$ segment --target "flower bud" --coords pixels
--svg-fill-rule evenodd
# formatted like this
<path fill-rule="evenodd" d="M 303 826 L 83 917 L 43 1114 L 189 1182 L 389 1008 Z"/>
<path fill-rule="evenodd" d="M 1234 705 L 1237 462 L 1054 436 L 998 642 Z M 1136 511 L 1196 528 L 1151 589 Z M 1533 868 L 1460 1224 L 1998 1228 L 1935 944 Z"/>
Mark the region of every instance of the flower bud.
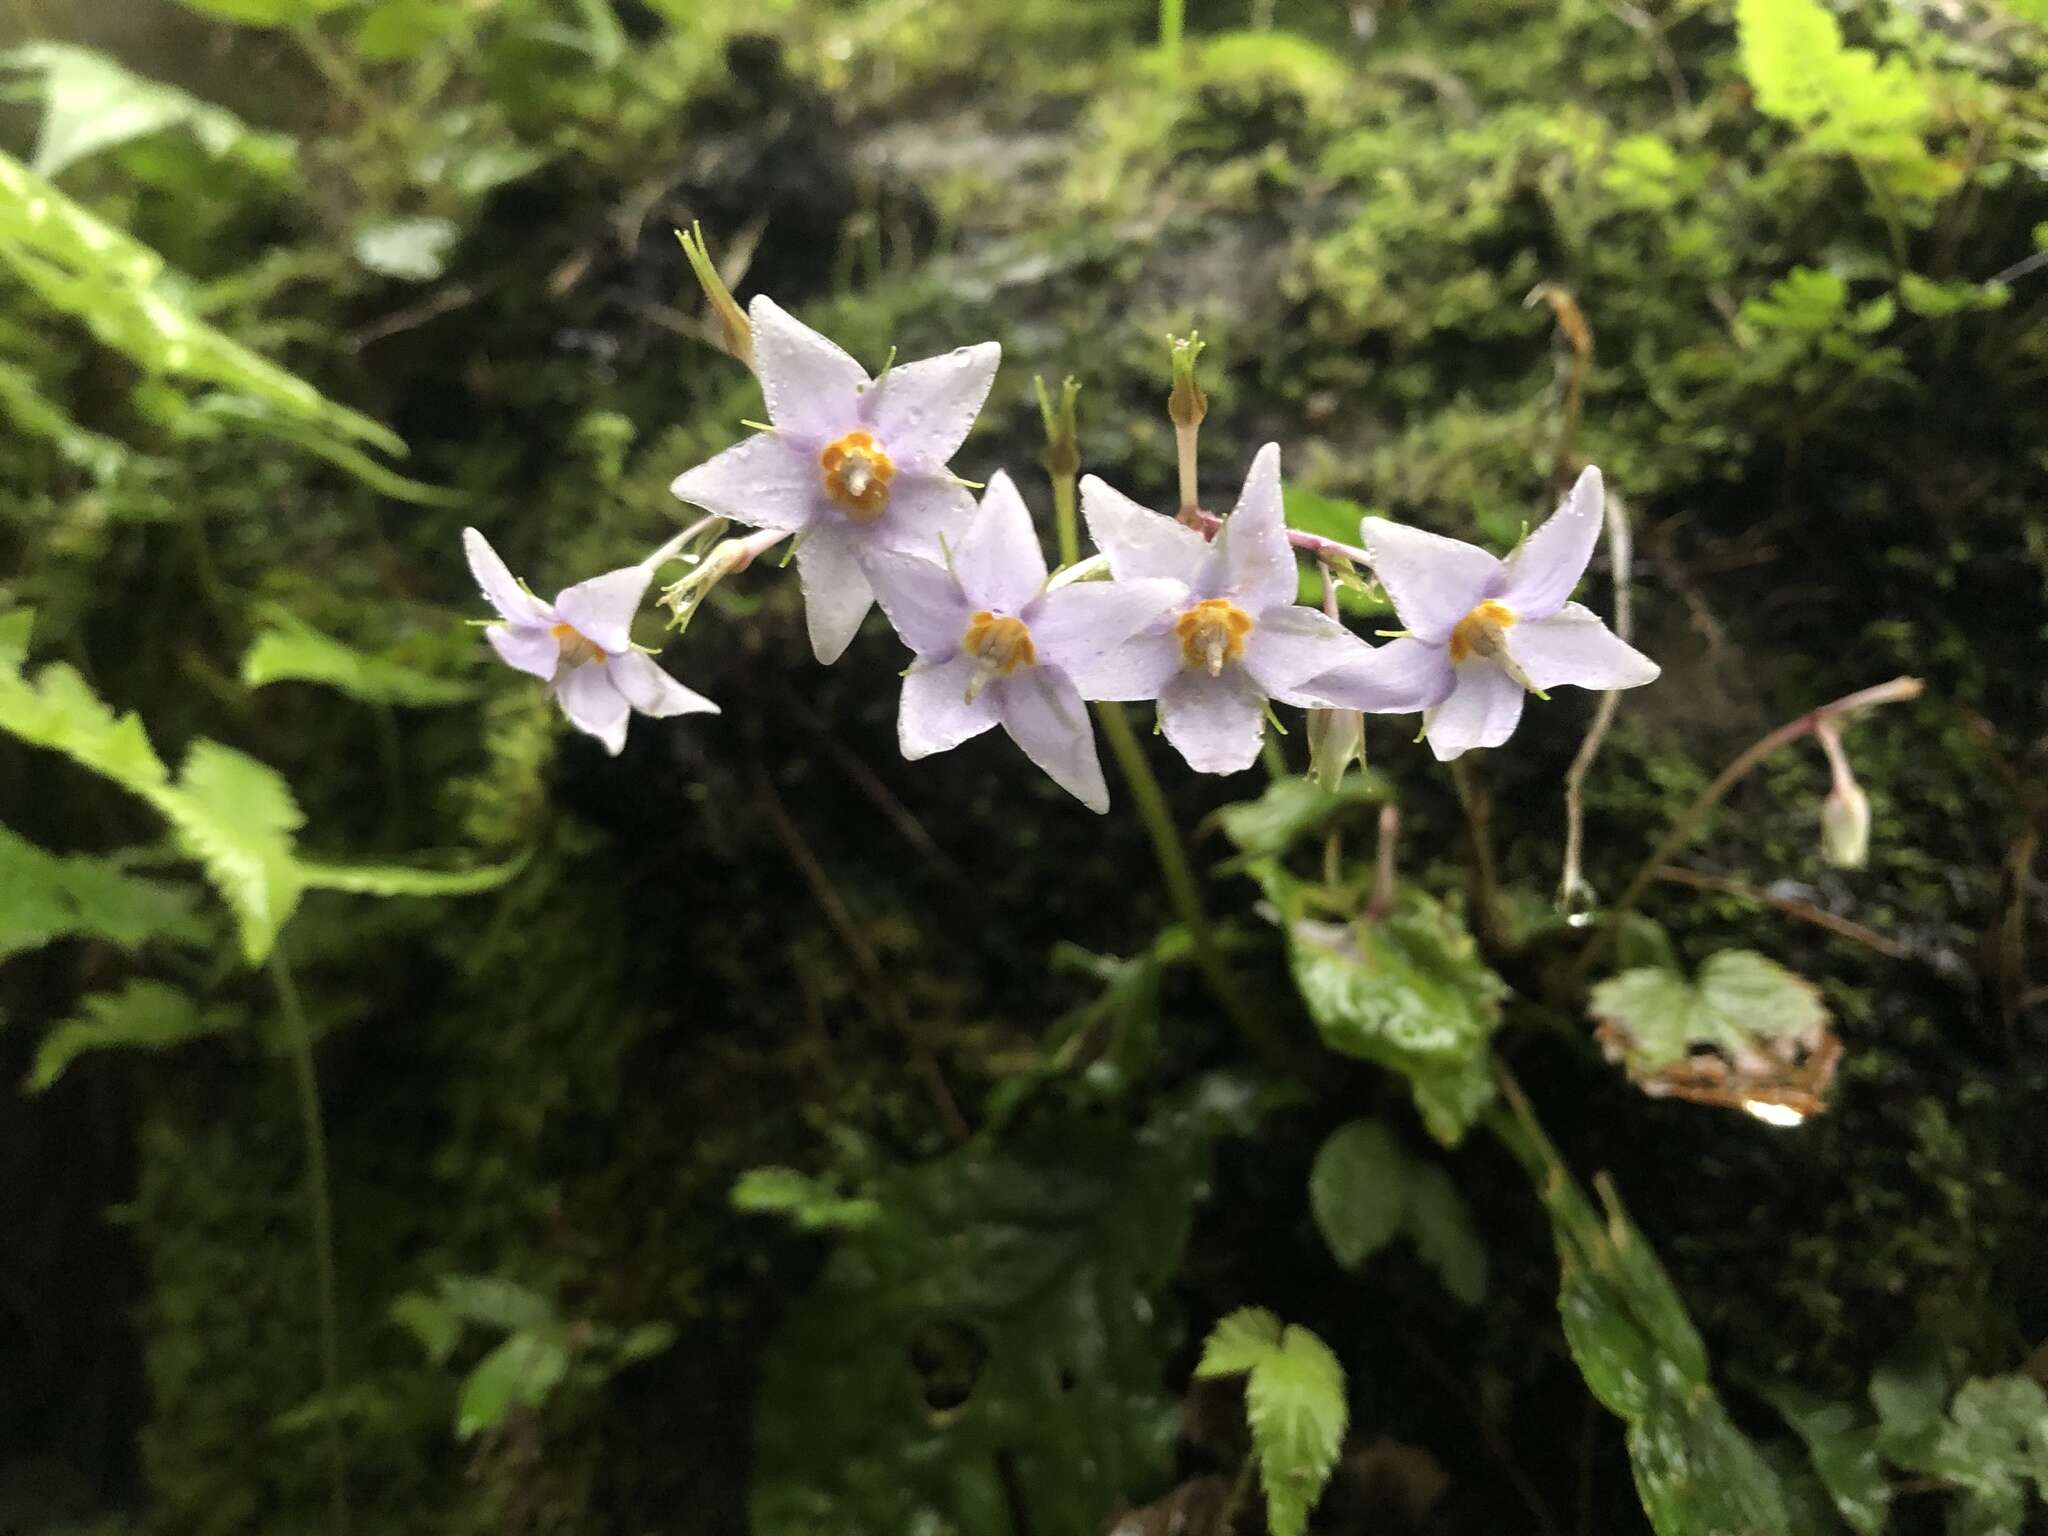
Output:
<path fill-rule="evenodd" d="M 1063 380 L 1056 404 L 1042 376 L 1034 376 L 1034 383 L 1046 433 L 1046 447 L 1042 462 L 1046 471 L 1056 479 L 1072 480 L 1078 473 L 1080 465 L 1075 403 L 1081 386 L 1078 380 L 1070 376 Z"/>
<path fill-rule="evenodd" d="M 1327 791 L 1337 791 L 1352 761 L 1364 764 L 1363 712 L 1351 709 L 1317 708 L 1307 713 L 1307 737 L 1310 754 L 1309 776 Z"/>
<path fill-rule="evenodd" d="M 699 226 L 694 224 L 689 232 L 677 231 L 683 250 L 718 321 L 723 345 L 729 354 L 754 371 L 755 363 L 751 325 L 747 316 L 736 300 L 710 257 Z"/>
<path fill-rule="evenodd" d="M 1168 403 L 1168 413 L 1176 428 L 1197 428 L 1205 418 L 1207 409 L 1206 396 L 1196 377 L 1196 364 L 1205 346 L 1195 331 L 1183 338 L 1168 337 L 1171 359 L 1172 387 Z"/>
<path fill-rule="evenodd" d="M 1823 803 L 1821 814 L 1821 838 L 1823 859 L 1831 866 L 1850 869 L 1861 869 L 1867 862 L 1871 823 L 1871 812 L 1867 797 L 1858 784 L 1851 779 L 1836 781 Z"/>

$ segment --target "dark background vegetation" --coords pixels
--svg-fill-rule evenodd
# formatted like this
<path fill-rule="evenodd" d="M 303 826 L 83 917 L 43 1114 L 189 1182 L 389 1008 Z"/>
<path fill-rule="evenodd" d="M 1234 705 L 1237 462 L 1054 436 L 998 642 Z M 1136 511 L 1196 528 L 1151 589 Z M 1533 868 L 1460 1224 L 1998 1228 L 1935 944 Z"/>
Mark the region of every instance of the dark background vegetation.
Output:
<path fill-rule="evenodd" d="M 367 1531 L 727 1532 L 746 1528 L 758 1390 L 800 1344 L 777 1340 L 834 1241 L 728 1207 L 738 1173 L 780 1163 L 871 1190 L 954 1145 L 949 1100 L 972 1126 L 1097 982 L 1047 961 L 1058 943 L 1130 956 L 1171 919 L 1133 817 L 1090 818 L 992 738 L 913 766 L 894 750 L 895 645 L 877 619 L 831 671 L 810 661 L 793 581 L 750 572 L 668 658 L 724 715 L 637 726 L 620 760 L 560 731 L 523 681 L 484 666 L 457 530 L 475 522 L 541 590 L 637 557 L 675 525 L 666 481 L 732 439 L 759 402 L 707 331 L 672 231 L 699 218 L 718 252 L 754 244 L 745 277 L 876 365 L 995 335 L 1006 362 L 961 472 L 1010 467 L 1046 514 L 1032 373 L 1080 377 L 1084 467 L 1159 505 L 1172 498 L 1161 335 L 1195 324 L 1210 341 L 1204 488 L 1223 506 L 1255 446 L 1277 438 L 1293 484 L 1502 548 L 1550 503 L 1569 356 L 1533 286 L 1569 289 L 1596 338 L 1573 459 L 1599 463 L 1636 518 L 1638 637 L 1665 677 L 1629 699 L 1591 787 L 1589 875 L 1610 896 L 1661 827 L 1736 749 L 1804 708 L 1904 671 L 1930 686 L 1850 736 L 1878 829 L 1867 871 L 1823 869 L 1814 826 L 1826 769 L 1810 743 L 1774 759 L 1720 814 L 1693 864 L 1856 919 L 1906 947 L 1895 961 L 1744 900 L 1660 885 L 1650 906 L 1687 958 L 1746 944 L 1818 981 L 1848 1048 L 1831 1111 L 1794 1132 L 1640 1092 L 1551 1023 L 1512 1011 L 1501 1046 L 1575 1168 L 1609 1170 L 1707 1336 L 1739 1423 L 1783 1433 L 1742 1381 L 1787 1378 L 1846 1399 L 1907 1334 L 1931 1335 L 1957 1375 L 2018 1371 L 2048 1333 L 2041 977 L 2044 629 L 2044 272 L 1989 309 L 1774 324 L 1753 305 L 1797 267 L 1839 274 L 1855 305 L 1893 294 L 1902 270 L 1967 287 L 2027 257 L 2047 215 L 2036 35 L 1978 5 L 1850 7 L 1850 34 L 1998 84 L 1940 143 L 1972 179 L 1905 218 L 1898 250 L 1866 176 L 1757 113 L 1721 5 L 1447 0 L 1389 8 L 1368 37 L 1342 5 L 1283 0 L 1269 34 L 1240 33 L 1242 5 L 1196 2 L 1178 75 L 1148 55 L 1156 14 L 1128 0 L 621 5 L 630 51 L 604 70 L 496 41 L 415 112 L 340 98 L 287 35 L 229 28 L 160 0 L 17 8 L 16 34 L 85 41 L 302 143 L 289 184 L 228 161 L 83 165 L 63 183 L 190 273 L 214 320 L 401 433 L 410 477 L 464 492 L 461 506 L 407 505 L 271 438 L 176 436 L 122 363 L 10 285 L 5 345 L 147 462 L 105 481 L 16 436 L 0 473 L 0 590 L 40 609 L 38 640 L 171 745 L 204 731 L 281 767 L 310 813 L 309 846 L 366 855 L 462 845 L 529 860 L 504 889 L 465 901 L 379 905 L 315 895 L 286 938 L 314 1019 L 334 1172 L 355 1513 Z M 0 1115 L 0 1530 L 294 1531 L 321 1520 L 320 1435 L 285 1422 L 318 1384 L 299 1122 L 274 1031 L 261 1025 L 163 1055 L 101 1054 Z M 1464 1308 L 1404 1249 L 1342 1274 L 1309 1220 L 1307 1168 L 1326 1133 L 1364 1111 L 1413 1124 L 1392 1078 L 1338 1061 L 1212 1150 L 1107 1244 L 1162 1243 L 1153 1394 L 1179 1392 L 1209 1323 L 1248 1302 L 1314 1327 L 1347 1365 L 1355 1440 L 1326 1528 L 1383 1531 L 1442 1472 L 1423 1530 L 1612 1532 L 1642 1528 L 1619 1427 L 1589 1398 L 1558 1335 L 1548 1234 L 1512 1162 L 1479 1138 L 1449 1157 L 1492 1260 L 1485 1304 Z M 447 1273 L 515 1278 L 573 1320 L 674 1325 L 672 1348 L 467 1443 L 449 1433 L 461 1365 L 432 1366 L 387 1309 Z M 362 220 L 432 203 L 402 172 L 432 113 L 460 107 L 541 153 L 532 171 L 444 212 L 461 232 L 439 276 L 404 282 L 351 259 Z M 380 710 L 303 683 L 245 690 L 236 670 L 260 602 L 481 686 L 469 705 Z M 1033 1126 L 1145 1122 L 1212 1070 L 1250 1068 L 1192 971 L 1171 969 L 1145 1074 L 1034 1099 L 1002 1142 L 1036 1158 Z M 1572 694 L 1538 706 L 1485 768 L 1506 875 L 1538 914 L 1557 878 L 1562 776 L 1591 709 Z M 0 820 L 49 849 L 99 851 L 155 836 L 146 813 L 55 757 L 0 743 Z M 132 961 L 66 942 L 0 972 L 0 1080 L 24 1076 L 43 1027 Z M 1403 873 L 1448 894 L 1462 890 L 1463 828 L 1447 784 L 1398 723 L 1371 733 L 1407 815 Z M 1213 884 L 1263 1008 L 1304 1047 L 1314 1041 L 1244 879 Z M 1236 1461 L 1199 1394 L 1184 1404 L 1164 1480 L 1118 1489 L 1093 1520 Z M 1265 782 L 1195 779 L 1149 742 L 1185 829 Z M 1115 1176 L 1127 1154 L 1073 1137 L 1071 1184 Z M 265 1017 L 268 991 L 228 975 L 212 983 Z M 1907 1494 L 1898 1529 L 1934 1528 L 1934 1501 Z M 916 1361 L 929 1404 L 958 1362 Z"/>

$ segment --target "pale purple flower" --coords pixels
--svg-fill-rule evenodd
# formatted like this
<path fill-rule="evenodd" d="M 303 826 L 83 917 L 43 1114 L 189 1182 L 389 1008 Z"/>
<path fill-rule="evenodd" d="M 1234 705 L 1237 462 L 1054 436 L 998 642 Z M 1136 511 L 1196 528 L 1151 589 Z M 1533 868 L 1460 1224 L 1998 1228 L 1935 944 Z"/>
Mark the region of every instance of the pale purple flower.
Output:
<path fill-rule="evenodd" d="M 622 751 L 632 711 L 659 718 L 699 712 L 719 713 L 719 706 L 676 681 L 631 643 L 630 625 L 653 575 L 653 562 L 612 571 L 563 590 L 552 603 L 541 601 L 517 580 L 477 529 L 465 528 L 464 543 L 469 565 L 484 595 L 504 621 L 487 626 L 486 637 L 506 665 L 546 681 L 570 723 L 599 740 L 613 756 Z"/>
<path fill-rule="evenodd" d="M 1236 508 L 1212 541 L 1176 520 L 1144 508 L 1093 476 L 1082 481 L 1083 510 L 1092 536 L 1120 582 L 1166 577 L 1186 584 L 1186 598 L 1122 647 L 1092 696 L 1120 700 L 1158 699 L 1163 732 L 1190 765 L 1199 772 L 1230 773 L 1249 767 L 1259 755 L 1268 699 L 1304 707 L 1332 704 L 1310 683 L 1343 664 L 1369 662 L 1373 650 L 1336 620 L 1296 602 L 1299 576 L 1283 518 L 1279 447 L 1268 443 L 1255 457 Z"/>
<path fill-rule="evenodd" d="M 1408 634 L 1380 648 L 1375 687 L 1395 680 L 1422 697 L 1425 733 L 1437 758 L 1448 762 L 1471 748 L 1494 748 L 1507 740 L 1518 722 L 1526 693 L 1567 685 L 1607 691 L 1654 681 L 1661 668 L 1616 636 L 1587 608 L 1567 601 L 1585 571 L 1603 524 L 1603 487 L 1599 470 L 1588 467 L 1557 510 L 1504 561 L 1470 544 L 1373 517 L 1363 521 L 1365 552 Z M 1360 680 L 1347 671 L 1317 681 L 1343 704 Z"/>
<path fill-rule="evenodd" d="M 899 740 L 905 758 L 914 760 L 951 748 L 1000 724 L 1030 759 L 1091 809 L 1106 812 L 1108 796 L 1084 699 L 1106 696 L 1094 690 L 1116 674 L 1115 655 L 1130 636 L 1184 599 L 1185 587 L 1174 579 L 1086 581 L 1049 589 L 1047 566 L 1028 510 L 1008 474 L 998 471 L 958 542 L 947 546 L 945 564 L 899 552 L 878 552 L 871 557 L 875 590 L 888 618 L 918 659 L 905 676 L 899 714 Z"/>
<path fill-rule="evenodd" d="M 794 533 L 809 632 L 817 659 L 828 664 L 843 654 L 874 599 L 865 566 L 873 553 L 929 553 L 941 535 L 955 536 L 974 510 L 972 495 L 945 467 L 965 439 L 988 393 L 1001 353 L 993 341 L 887 369 L 874 381 L 851 356 L 762 295 L 749 305 L 756 365 L 772 427 L 680 475 L 670 488 L 677 497 L 740 523 Z"/>

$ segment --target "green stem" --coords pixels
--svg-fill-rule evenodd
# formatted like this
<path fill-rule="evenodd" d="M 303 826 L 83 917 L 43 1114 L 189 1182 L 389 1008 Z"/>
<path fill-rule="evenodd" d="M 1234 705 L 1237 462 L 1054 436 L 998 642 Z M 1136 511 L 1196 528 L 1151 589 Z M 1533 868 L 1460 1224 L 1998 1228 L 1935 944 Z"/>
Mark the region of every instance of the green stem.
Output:
<path fill-rule="evenodd" d="M 1225 964 L 1203 904 L 1200 888 L 1187 858 L 1162 789 L 1146 758 L 1122 704 L 1098 703 L 1094 708 L 1149 836 L 1171 904 L 1194 940 L 1194 957 L 1208 985 L 1244 1039 L 1269 1064 L 1284 1071 L 1291 1067 L 1291 1053 L 1283 1039 L 1251 1004 Z"/>
<path fill-rule="evenodd" d="M 1184 28 L 1184 0 L 1160 0 L 1159 11 L 1159 46 L 1171 64 L 1178 62 Z"/>
<path fill-rule="evenodd" d="M 1072 565 L 1080 559 L 1075 483 L 1072 475 L 1051 475 L 1056 517 L 1056 531 L 1061 565 Z"/>
<path fill-rule="evenodd" d="M 341 1380 L 338 1309 L 332 1204 L 327 1165 L 325 1136 L 310 1028 L 281 945 L 271 955 L 269 968 L 287 1030 L 308 1161 L 306 1187 L 315 1255 L 322 1388 L 328 1404 L 322 1418 L 329 1468 L 330 1521 L 335 1536 L 347 1536 L 349 1524 L 346 1453 L 337 1416 Z"/>
<path fill-rule="evenodd" d="M 1291 1056 L 1282 1038 L 1250 1003 L 1224 963 L 1203 903 L 1200 887 L 1186 856 L 1165 795 L 1121 704 L 1099 702 L 1094 708 L 1151 842 L 1169 900 L 1194 941 L 1194 958 L 1211 990 L 1245 1040 L 1270 1064 L 1285 1067 Z M 1067 474 L 1051 474 L 1060 562 L 1071 566 L 1080 555 L 1074 476 Z"/>

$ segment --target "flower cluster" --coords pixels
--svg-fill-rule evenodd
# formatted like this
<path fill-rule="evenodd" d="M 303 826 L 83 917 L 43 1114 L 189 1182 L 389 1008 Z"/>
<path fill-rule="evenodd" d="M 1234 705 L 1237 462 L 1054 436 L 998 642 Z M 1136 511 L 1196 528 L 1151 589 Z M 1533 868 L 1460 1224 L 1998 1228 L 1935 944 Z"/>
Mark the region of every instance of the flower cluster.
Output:
<path fill-rule="evenodd" d="M 1109 803 L 1087 706 L 1090 701 L 1155 701 L 1165 737 L 1196 772 L 1233 773 L 1253 764 L 1274 703 L 1325 712 L 1420 713 L 1438 759 L 1507 740 L 1528 694 L 1563 685 L 1615 690 L 1651 681 L 1659 669 L 1570 599 L 1602 530 L 1602 480 L 1589 468 L 1556 513 L 1503 562 L 1475 546 L 1367 517 L 1360 550 L 1291 533 L 1284 520 L 1279 446 L 1259 450 L 1231 514 L 1171 517 L 1141 506 L 1093 475 L 1081 482 L 1082 515 L 1101 555 L 1052 574 L 1024 499 L 1000 470 L 979 502 L 948 468 L 988 395 L 1001 354 L 993 342 L 868 374 L 850 355 L 761 296 L 747 310 L 752 355 L 771 421 L 762 431 L 675 479 L 673 494 L 722 520 L 763 529 L 677 586 L 698 589 L 785 538 L 793 540 L 812 646 L 821 663 L 837 661 L 876 602 L 914 658 L 903 676 L 898 739 L 908 760 L 946 750 L 998 726 L 1054 781 L 1097 812 Z M 502 620 L 486 632 L 505 662 L 549 681 L 569 720 L 618 752 L 632 711 L 658 716 L 715 709 L 632 646 L 628 626 L 654 572 L 688 541 L 675 539 L 640 564 L 574 586 L 546 605 L 515 581 L 478 533 L 467 531 L 471 569 Z M 1372 569 L 1406 628 L 1387 644 L 1373 647 L 1324 610 L 1300 603 L 1296 546 Z"/>

